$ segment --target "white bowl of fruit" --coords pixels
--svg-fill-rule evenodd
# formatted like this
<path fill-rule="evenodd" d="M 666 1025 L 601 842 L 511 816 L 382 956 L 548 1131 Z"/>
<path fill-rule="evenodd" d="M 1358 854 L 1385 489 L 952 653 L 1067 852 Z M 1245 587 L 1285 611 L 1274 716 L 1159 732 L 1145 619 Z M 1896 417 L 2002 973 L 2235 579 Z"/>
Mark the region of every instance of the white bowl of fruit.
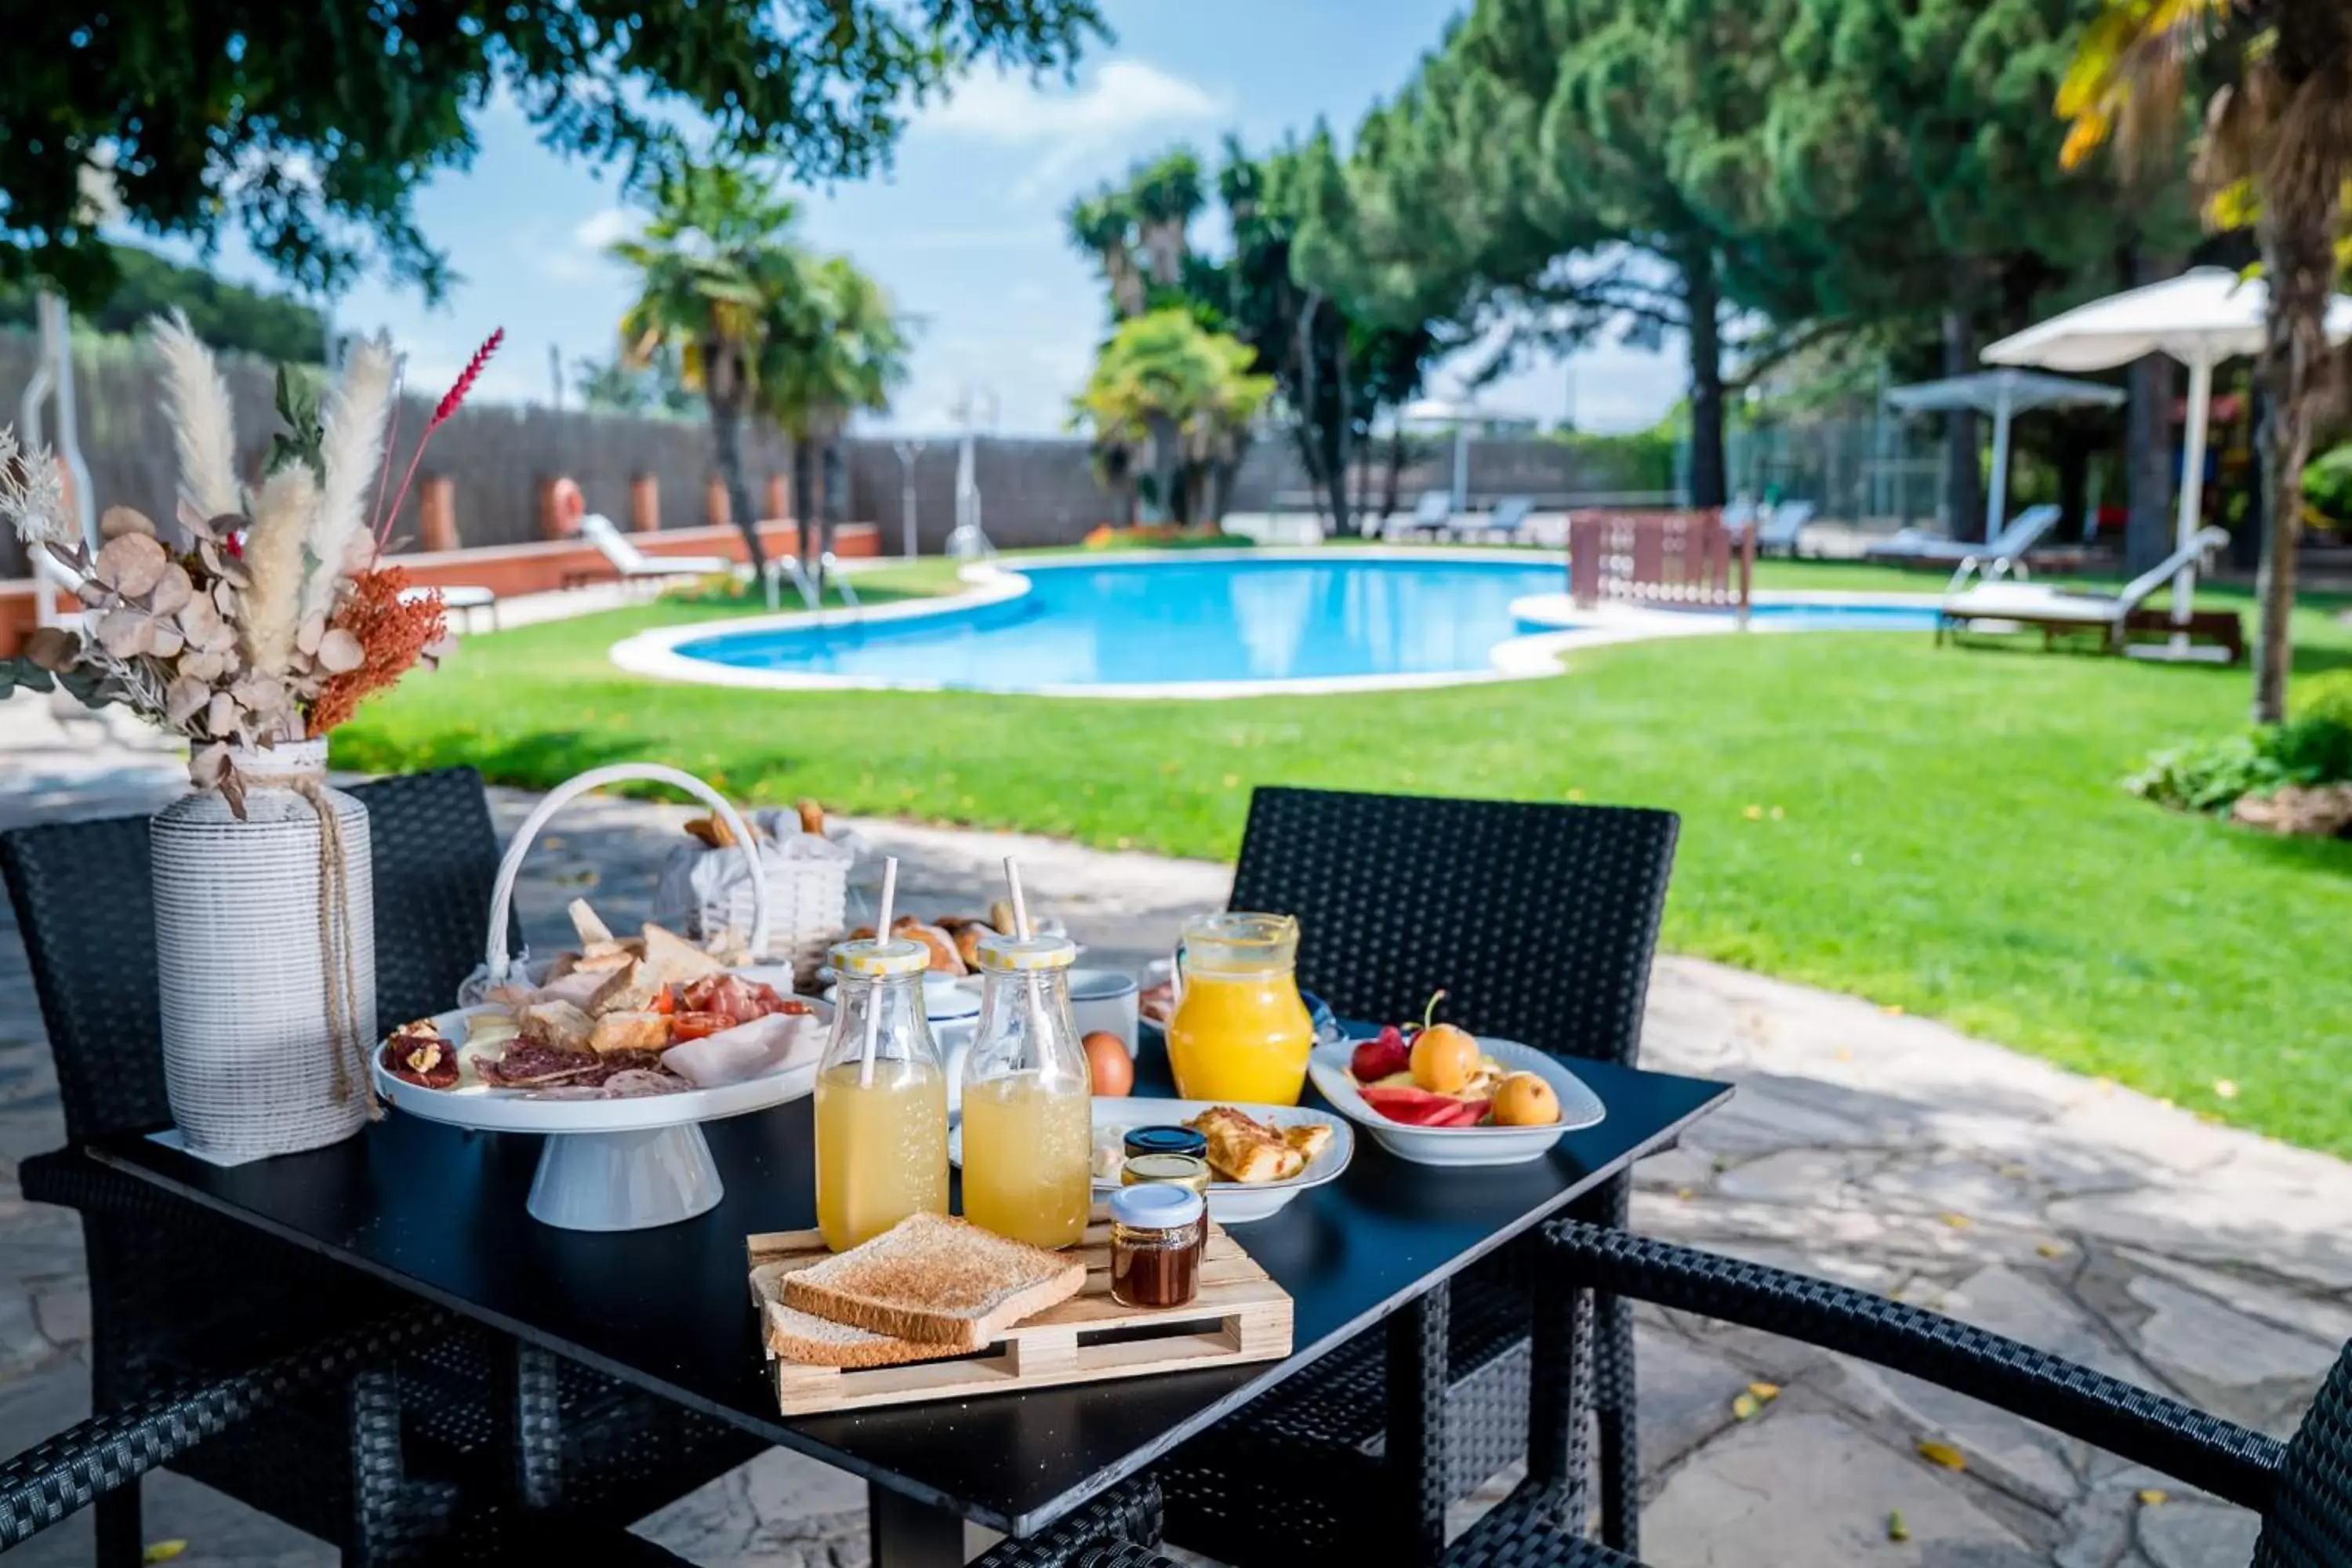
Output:
<path fill-rule="evenodd" d="M 1309 1075 L 1318 1092 L 1381 1146 L 1407 1161 L 1435 1165 L 1493 1165 L 1522 1163 L 1542 1157 L 1565 1132 L 1601 1121 L 1606 1110 L 1598 1098 L 1563 1062 L 1528 1045 L 1492 1037 L 1480 1037 L 1433 1017 L 1440 992 L 1419 1026 L 1389 1026 L 1378 1033 L 1316 1047 L 1310 1056 Z"/>

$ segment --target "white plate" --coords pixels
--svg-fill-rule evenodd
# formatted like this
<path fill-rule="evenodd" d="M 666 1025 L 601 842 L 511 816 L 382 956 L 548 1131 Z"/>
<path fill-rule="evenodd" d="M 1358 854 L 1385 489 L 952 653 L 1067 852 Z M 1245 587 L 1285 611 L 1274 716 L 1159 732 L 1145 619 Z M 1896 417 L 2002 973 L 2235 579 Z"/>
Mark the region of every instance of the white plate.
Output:
<path fill-rule="evenodd" d="M 1365 1102 L 1347 1071 L 1350 1056 L 1364 1037 L 1316 1047 L 1310 1056 L 1309 1075 L 1317 1089 L 1347 1118 L 1361 1125 L 1379 1145 L 1409 1162 L 1435 1165 L 1469 1166 L 1518 1163 L 1542 1157 L 1567 1131 L 1595 1125 L 1606 1115 L 1602 1102 L 1565 1064 L 1530 1046 L 1496 1037 L 1479 1037 L 1479 1048 L 1510 1071 L 1535 1071 L 1552 1087 L 1560 1103 L 1561 1121 L 1552 1126 L 1528 1128 L 1486 1127 L 1423 1129 L 1389 1120 Z"/>
<path fill-rule="evenodd" d="M 1259 1121 L 1276 1126 L 1316 1124 L 1331 1126 L 1334 1138 L 1297 1176 L 1278 1181 L 1252 1184 L 1212 1182 L 1207 1192 L 1210 1215 L 1223 1225 L 1244 1223 L 1273 1215 L 1305 1190 L 1335 1180 L 1349 1164 L 1354 1152 L 1354 1136 L 1348 1123 L 1313 1108 L 1268 1106 L 1225 1101 L 1168 1099 L 1097 1097 L 1091 1101 L 1097 1146 L 1108 1137 L 1139 1126 L 1180 1124 L 1219 1104 L 1231 1106 Z M 961 1123 L 950 1132 L 950 1159 L 959 1169 L 961 1164 Z M 1097 1192 L 1115 1191 L 1119 1183 L 1097 1177 L 1094 1184 Z"/>
<path fill-rule="evenodd" d="M 423 1119 L 483 1131 L 565 1134 L 645 1131 L 732 1116 L 766 1109 L 806 1095 L 813 1091 L 819 1058 L 734 1084 L 625 1099 L 604 1100 L 550 1100 L 529 1091 L 474 1086 L 441 1090 L 405 1082 L 383 1069 L 380 1042 L 370 1059 L 378 1094 L 400 1110 Z M 476 1015 L 504 1010 L 491 1006 L 452 1010 L 433 1016 L 434 1026 L 462 1049 L 466 1021 Z M 737 970 L 745 978 L 764 981 L 789 994 L 791 976 L 788 965 Z M 830 1019 L 830 1005 L 812 1000 L 821 1019 Z"/>

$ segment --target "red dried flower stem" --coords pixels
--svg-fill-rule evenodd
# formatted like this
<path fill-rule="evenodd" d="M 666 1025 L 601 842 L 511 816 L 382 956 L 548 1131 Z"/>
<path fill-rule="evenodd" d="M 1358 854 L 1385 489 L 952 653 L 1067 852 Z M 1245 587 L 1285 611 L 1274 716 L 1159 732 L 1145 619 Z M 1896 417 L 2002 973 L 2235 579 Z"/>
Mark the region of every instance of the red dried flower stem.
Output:
<path fill-rule="evenodd" d="M 425 429 L 391 505 L 380 517 L 376 537 L 377 550 L 380 556 L 432 434 L 456 413 L 490 358 L 503 342 L 503 328 L 499 328 L 483 343 L 441 401 Z"/>

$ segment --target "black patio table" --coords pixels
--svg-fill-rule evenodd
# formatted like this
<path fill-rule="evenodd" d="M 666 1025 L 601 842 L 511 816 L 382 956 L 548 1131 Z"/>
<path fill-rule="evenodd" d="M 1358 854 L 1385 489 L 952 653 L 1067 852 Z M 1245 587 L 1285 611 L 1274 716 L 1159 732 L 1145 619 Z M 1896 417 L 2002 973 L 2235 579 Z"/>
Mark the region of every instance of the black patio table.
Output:
<path fill-rule="evenodd" d="M 677 1226 L 625 1233 L 567 1232 L 530 1220 L 523 1206 L 539 1152 L 537 1136 L 476 1133 L 393 1113 L 343 1144 L 226 1169 L 141 1137 L 115 1137 L 91 1145 L 100 1161 L 525 1339 L 866 1479 L 877 1568 L 924 1568 L 963 1562 L 961 1520 L 1015 1535 L 1031 1535 L 1649 1152 L 1732 1092 L 1717 1082 L 1580 1061 L 1573 1066 L 1609 1109 L 1598 1126 L 1568 1134 L 1548 1158 L 1515 1166 L 1445 1170 L 1400 1162 L 1360 1135 L 1349 1171 L 1234 1236 L 1294 1300 L 1294 1351 L 1282 1361 L 835 1415 L 781 1417 L 759 1342 L 744 1252 L 747 1235 L 814 1226 L 810 1101 L 704 1125 L 727 1194 L 715 1210 Z M 1163 1056 L 1147 1047 L 1136 1092 L 1169 1094 Z"/>

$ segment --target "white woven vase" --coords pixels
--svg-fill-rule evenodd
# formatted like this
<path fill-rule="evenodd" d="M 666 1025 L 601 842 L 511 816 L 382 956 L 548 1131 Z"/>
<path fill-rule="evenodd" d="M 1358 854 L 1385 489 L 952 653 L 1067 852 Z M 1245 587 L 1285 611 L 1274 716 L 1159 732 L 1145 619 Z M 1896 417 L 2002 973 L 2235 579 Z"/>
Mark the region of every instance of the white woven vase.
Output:
<path fill-rule="evenodd" d="M 151 827 L 163 1066 L 173 1117 L 190 1151 L 227 1163 L 316 1148 L 352 1136 L 370 1115 L 365 1052 L 376 1038 L 372 866 L 367 810 L 347 794 L 324 791 L 341 829 L 343 899 L 321 913 L 321 827 L 316 805 L 293 786 L 303 780 L 323 784 L 327 743 L 321 740 L 236 754 L 234 764 L 247 782 L 245 819 L 239 821 L 217 792 L 193 793 L 158 814 Z M 340 1022 L 331 1016 L 330 948 L 336 949 L 332 995 L 348 1001 Z"/>

